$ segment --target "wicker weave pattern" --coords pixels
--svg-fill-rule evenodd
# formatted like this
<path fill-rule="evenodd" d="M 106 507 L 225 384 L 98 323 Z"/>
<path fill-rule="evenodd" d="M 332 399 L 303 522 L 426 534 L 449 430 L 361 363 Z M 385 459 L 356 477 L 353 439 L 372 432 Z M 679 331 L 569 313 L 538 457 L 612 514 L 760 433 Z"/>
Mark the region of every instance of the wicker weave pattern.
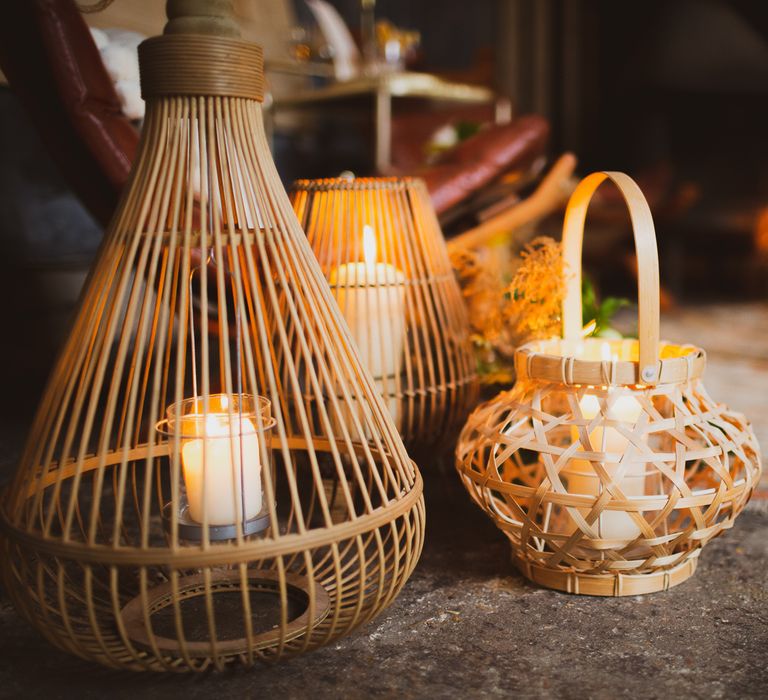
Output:
<path fill-rule="evenodd" d="M 422 481 L 357 354 L 352 339 L 276 173 L 264 132 L 260 105 L 256 100 L 206 94 L 207 77 L 195 96 L 154 96 L 149 100 L 140 150 L 130 182 L 90 277 L 76 321 L 42 401 L 15 478 L 0 502 L 0 544 L 5 584 L 17 608 L 58 647 L 108 666 L 141 670 L 200 671 L 281 659 L 325 644 L 372 618 L 393 600 L 415 566 L 422 547 L 424 527 Z M 211 415 L 212 394 L 266 397 L 270 413 L 255 412 L 249 464 L 257 464 L 264 497 L 258 534 L 251 534 L 240 510 L 226 536 L 217 535 L 206 514 L 199 523 L 183 524 L 182 421 L 163 432 L 158 428 L 168 407 L 198 396 L 203 417 Z M 159 52 L 148 55 L 144 72 L 164 74 L 177 64 Z M 238 56 L 242 42 L 231 44 L 231 61 L 247 63 L 254 51 Z M 178 35 L 170 39 L 192 52 L 198 38 Z M 230 400 L 224 422 L 242 425 Z M 221 466 L 203 459 L 203 485 L 206 471 Z M 363 409 L 349 412 L 352 396 Z"/>
<path fill-rule="evenodd" d="M 522 570 L 543 584 L 576 592 L 610 595 L 639 593 L 666 587 L 664 573 L 699 555 L 697 550 L 732 524 L 759 481 L 760 460 L 755 437 L 744 417 L 711 400 L 699 380 L 682 385 L 661 385 L 641 390 L 599 390 L 594 393 L 603 404 L 595 418 L 585 418 L 579 408 L 585 388 L 542 382 L 525 382 L 476 409 L 463 430 L 457 450 L 458 466 L 463 481 L 474 501 L 487 512 L 511 541 Z M 626 478 L 626 470 L 612 471 L 605 465 L 618 462 L 622 455 L 603 452 L 588 439 L 596 427 L 609 427 L 626 436 L 631 460 L 643 462 L 643 495 L 626 495 L 618 482 Z M 610 405 L 630 395 L 643 409 L 634 425 L 608 417 Z M 635 530 L 634 536 L 614 538 L 603 514 L 627 514 L 619 529 L 622 533 Z M 576 459 L 590 463 L 595 477 L 586 479 L 580 474 L 568 476 L 569 461 Z M 583 575 L 600 577 L 609 574 L 624 575 L 624 587 L 616 576 L 591 581 Z M 641 584 L 630 585 L 632 574 L 646 574 Z"/>
<path fill-rule="evenodd" d="M 650 209 L 636 184 L 622 173 L 596 173 L 585 178 L 573 194 L 566 213 L 563 242 L 569 277 L 563 311 L 564 337 L 529 343 L 516 352 L 517 385 L 478 408 L 468 419 L 457 446 L 457 469 L 473 500 L 486 511 L 511 542 L 516 563 L 526 577 L 557 590 L 596 595 L 628 595 L 668 589 L 694 574 L 700 547 L 732 525 L 756 487 L 761 471 L 760 451 L 746 418 L 711 400 L 700 381 L 706 364 L 705 351 L 692 346 L 659 342 L 658 261 Z M 608 177 L 619 187 L 629 207 L 639 256 L 640 339 L 609 340 L 581 338 L 580 253 L 586 209 L 593 192 Z"/>
<path fill-rule="evenodd" d="M 392 376 L 374 377 L 407 447 L 423 449 L 443 442 L 446 435 L 460 426 L 477 399 L 478 383 L 469 337 L 469 327 L 465 307 L 450 263 L 442 234 L 423 181 L 409 178 L 339 178 L 295 183 L 292 195 L 293 205 L 336 298 L 342 300 L 342 312 L 350 313 L 345 304 L 355 292 L 356 280 L 350 275 L 344 282 L 333 278 L 341 265 L 363 259 L 362 232 L 367 225 L 375 236 L 377 263 L 402 274 L 402 316 L 377 315 L 376 293 L 383 299 L 390 292 L 385 283 L 364 296 L 370 308 L 360 308 L 368 325 L 380 324 L 375 337 L 387 348 L 371 348 L 374 353 L 398 355 L 401 371 Z"/>

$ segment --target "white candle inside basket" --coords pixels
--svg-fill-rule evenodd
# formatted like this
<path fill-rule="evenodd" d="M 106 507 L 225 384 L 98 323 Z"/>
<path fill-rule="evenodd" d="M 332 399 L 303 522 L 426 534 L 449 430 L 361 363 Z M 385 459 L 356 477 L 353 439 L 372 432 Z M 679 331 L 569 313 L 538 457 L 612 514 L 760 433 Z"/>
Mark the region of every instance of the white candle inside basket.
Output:
<path fill-rule="evenodd" d="M 334 295 L 356 343 L 361 360 L 375 378 L 391 377 L 400 373 L 404 343 L 405 311 L 405 275 L 391 264 L 377 262 L 375 232 L 367 224 L 363 230 L 363 244 L 364 262 L 345 263 L 330 271 L 329 281 Z"/>
<path fill-rule="evenodd" d="M 614 478 L 621 466 L 625 466 L 624 474 L 618 483 L 619 488 L 626 498 L 645 495 L 645 461 L 630 455 L 630 461 L 622 460 L 629 447 L 636 453 L 638 448 L 631 448 L 630 440 L 615 427 L 599 425 L 589 431 L 589 440 L 592 450 L 583 444 L 578 447 L 580 452 L 588 451 L 608 453 L 625 463 L 603 461 L 603 466 L 610 477 Z M 628 394 L 612 398 L 610 389 L 608 395 L 602 398 L 588 392 L 579 400 L 579 409 L 584 420 L 590 421 L 601 414 L 601 400 L 609 405 L 606 416 L 603 420 L 621 422 L 628 431 L 633 429 L 642 413 L 642 407 L 632 395 Z M 569 493 L 599 496 L 605 489 L 595 469 L 595 463 L 584 459 L 571 459 L 562 473 L 566 478 Z M 633 540 L 641 531 L 634 519 L 627 512 L 603 510 L 593 527 L 603 539 Z M 572 442 L 580 442 L 580 430 L 574 425 L 571 429 Z M 590 510 L 579 508 L 579 512 L 586 518 Z"/>
<path fill-rule="evenodd" d="M 256 517 L 262 508 L 261 462 L 259 434 L 253 419 L 233 409 L 230 416 L 227 396 L 220 396 L 216 411 L 206 414 L 198 412 L 180 416 L 181 459 L 190 517 L 200 523 L 206 521 L 211 525 L 229 525 Z M 202 401 L 195 407 L 202 409 Z"/>

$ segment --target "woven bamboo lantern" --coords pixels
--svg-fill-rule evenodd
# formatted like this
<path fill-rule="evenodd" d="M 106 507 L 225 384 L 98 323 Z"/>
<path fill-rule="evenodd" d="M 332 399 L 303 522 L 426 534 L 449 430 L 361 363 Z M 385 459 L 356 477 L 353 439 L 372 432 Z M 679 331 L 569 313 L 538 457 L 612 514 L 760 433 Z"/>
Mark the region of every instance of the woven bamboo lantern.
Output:
<path fill-rule="evenodd" d="M 668 589 L 693 575 L 702 546 L 733 524 L 757 484 L 761 470 L 758 445 L 745 417 L 710 399 L 700 379 L 705 367 L 705 352 L 697 347 L 659 342 L 659 278 L 655 235 L 650 210 L 636 183 L 622 173 L 594 173 L 581 182 L 568 204 L 563 233 L 564 256 L 568 271 L 563 312 L 564 337 L 530 343 L 520 348 L 514 357 L 518 380 L 515 387 L 478 408 L 468 419 L 457 448 L 457 469 L 471 496 L 511 541 L 515 562 L 526 577 L 544 586 L 574 593 L 611 596 L 639 594 Z M 639 265 L 639 340 L 581 339 L 581 249 L 587 207 L 596 188 L 608 178 L 621 190 L 631 214 Z"/>
<path fill-rule="evenodd" d="M 369 370 L 408 448 L 427 448 L 445 442 L 445 437 L 462 424 L 476 399 L 478 386 L 465 306 L 451 267 L 445 242 L 423 180 L 406 178 L 342 178 L 295 182 L 292 194 L 293 205 L 358 346 L 362 362 Z"/>
<path fill-rule="evenodd" d="M 279 659 L 326 644 L 372 618 L 394 599 L 416 564 L 423 542 L 424 514 L 421 476 L 409 458 L 369 374 L 362 368 L 350 334 L 278 178 L 266 142 L 261 113 L 262 63 L 260 48 L 237 38 L 229 1 L 170 3 L 165 34 L 141 44 L 140 59 L 147 114 L 139 153 L 130 182 L 92 271 L 74 327 L 45 393 L 15 477 L 0 502 L 0 545 L 6 588 L 20 611 L 60 648 L 109 666 L 141 670 L 198 671 Z M 364 410 L 348 411 L 350 403 L 364 403 Z"/>

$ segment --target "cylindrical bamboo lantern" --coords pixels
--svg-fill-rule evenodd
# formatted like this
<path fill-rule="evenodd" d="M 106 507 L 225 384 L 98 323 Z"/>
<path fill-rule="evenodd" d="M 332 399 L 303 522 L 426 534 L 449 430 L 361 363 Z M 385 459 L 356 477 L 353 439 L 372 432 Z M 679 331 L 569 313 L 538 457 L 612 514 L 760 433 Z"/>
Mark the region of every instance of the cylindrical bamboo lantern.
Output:
<path fill-rule="evenodd" d="M 564 337 L 530 343 L 518 349 L 515 358 L 517 384 L 477 409 L 470 417 L 460 437 L 457 453 L 457 470 L 474 501 L 486 511 L 511 542 L 515 562 L 526 577 L 545 586 L 573 593 L 613 596 L 648 593 L 676 586 L 694 573 L 702 546 L 732 525 L 758 483 L 761 469 L 759 446 L 745 417 L 710 399 L 700 379 L 706 363 L 703 349 L 659 341 L 659 276 L 655 234 L 649 207 L 635 182 L 622 173 L 594 173 L 581 182 L 568 204 L 563 233 L 564 257 L 568 276 L 563 311 Z M 608 178 L 621 190 L 631 213 L 639 266 L 639 339 L 608 340 L 581 337 L 581 249 L 587 207 L 596 188 Z"/>
<path fill-rule="evenodd" d="M 0 546 L 5 585 L 18 610 L 58 647 L 108 666 L 141 670 L 199 671 L 280 659 L 329 643 L 375 616 L 395 598 L 420 557 L 424 528 L 422 484 L 369 373 L 362 367 L 351 335 L 278 178 L 265 137 L 261 113 L 262 61 L 260 48 L 232 36 L 231 2 L 180 2 L 169 3 L 169 32 L 140 45 L 140 59 L 147 114 L 134 171 L 88 282 L 74 326 L 43 397 L 15 477 L 0 501 Z"/>
<path fill-rule="evenodd" d="M 375 384 L 408 447 L 423 449 L 445 443 L 446 436 L 461 425 L 477 399 L 478 381 L 469 336 L 467 312 L 449 260 L 445 243 L 425 185 L 422 180 L 407 178 L 340 178 L 296 181 L 291 194 L 294 208 L 357 344 L 362 363 L 371 371 Z"/>

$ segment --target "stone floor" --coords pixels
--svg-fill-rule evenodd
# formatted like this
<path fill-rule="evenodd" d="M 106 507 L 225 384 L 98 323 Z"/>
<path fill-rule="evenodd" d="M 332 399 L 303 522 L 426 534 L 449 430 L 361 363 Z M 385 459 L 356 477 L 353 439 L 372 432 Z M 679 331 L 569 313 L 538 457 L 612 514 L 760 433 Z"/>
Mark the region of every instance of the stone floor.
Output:
<path fill-rule="evenodd" d="M 662 337 L 667 340 L 695 344 L 707 350 L 707 367 L 704 377 L 704 382 L 711 396 L 746 414 L 752 422 L 755 433 L 764 453 L 768 453 L 768 303 L 706 305 L 698 308 L 681 308 L 662 315 Z M 764 474 L 763 483 L 768 485 L 768 475 Z"/>
<path fill-rule="evenodd" d="M 352 698 L 375 697 L 453 698 L 457 697 L 606 698 L 625 697 L 760 698 L 768 696 L 768 502 L 764 485 L 734 528 L 705 548 L 696 576 L 673 590 L 655 595 L 617 599 L 580 598 L 528 585 L 513 569 L 503 537 L 468 500 L 448 463 L 424 465 L 428 513 L 427 539 L 422 560 L 397 601 L 379 619 L 333 646 L 273 668 L 192 679 L 110 673 L 51 648 L 17 616 L 4 597 L 0 597 L 0 698 L 198 698 L 219 697 Z M 711 395 L 749 413 L 764 447 L 768 444 L 768 305 L 683 309 L 666 317 L 663 335 L 671 340 L 698 342 L 709 350 L 710 365 L 706 377 Z M 6 440 L 3 459 L 16 450 Z"/>

